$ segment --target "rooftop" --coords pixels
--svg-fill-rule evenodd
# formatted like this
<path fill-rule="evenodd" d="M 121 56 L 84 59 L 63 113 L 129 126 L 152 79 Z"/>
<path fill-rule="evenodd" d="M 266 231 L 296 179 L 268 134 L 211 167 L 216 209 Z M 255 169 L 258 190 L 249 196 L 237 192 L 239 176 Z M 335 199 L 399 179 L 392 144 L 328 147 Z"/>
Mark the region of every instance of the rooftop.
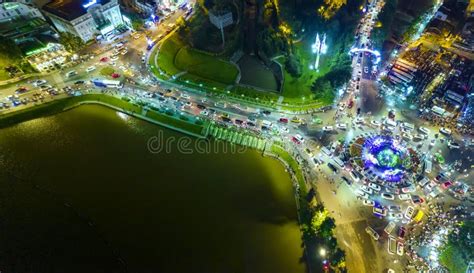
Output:
<path fill-rule="evenodd" d="M 59 17 L 69 21 L 73 20 L 87 13 L 87 8 L 84 8 L 84 5 L 97 3 L 98 4 L 105 4 L 111 1 L 109 0 L 53 0 L 44 6 L 43 5 L 43 10 L 44 10 Z"/>

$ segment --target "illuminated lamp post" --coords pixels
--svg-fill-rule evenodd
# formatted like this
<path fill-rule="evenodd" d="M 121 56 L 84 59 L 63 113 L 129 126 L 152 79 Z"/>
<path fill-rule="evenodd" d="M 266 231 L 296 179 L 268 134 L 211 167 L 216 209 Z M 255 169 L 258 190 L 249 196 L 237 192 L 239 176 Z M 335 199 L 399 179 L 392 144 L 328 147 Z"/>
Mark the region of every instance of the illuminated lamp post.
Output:
<path fill-rule="evenodd" d="M 312 68 L 317 71 L 319 71 L 320 56 L 325 54 L 327 53 L 326 34 L 323 34 L 323 37 L 321 41 L 319 34 L 320 33 L 317 33 L 315 42 L 312 46 L 312 51 L 315 55 L 316 53 L 316 58 L 314 66 Z"/>

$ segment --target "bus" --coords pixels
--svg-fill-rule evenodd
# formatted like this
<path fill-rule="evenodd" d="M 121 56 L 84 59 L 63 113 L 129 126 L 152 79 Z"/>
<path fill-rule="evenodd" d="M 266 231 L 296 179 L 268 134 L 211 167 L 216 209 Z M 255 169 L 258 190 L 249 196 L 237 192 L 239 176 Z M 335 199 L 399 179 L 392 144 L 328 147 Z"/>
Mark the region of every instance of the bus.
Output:
<path fill-rule="evenodd" d="M 410 66 L 400 62 L 396 62 L 394 66 L 398 68 L 403 68 L 401 69 L 407 70 L 412 73 L 416 72 L 417 70 L 417 68 Z"/>
<path fill-rule="evenodd" d="M 424 161 L 425 165 L 425 173 L 429 174 L 430 172 L 431 174 L 432 168 L 432 163 L 431 159 L 426 158 Z"/>
<path fill-rule="evenodd" d="M 394 72 L 405 77 L 410 81 L 412 80 L 414 76 L 411 74 L 401 70 L 401 69 L 396 68 L 392 68 L 392 72 Z"/>
<path fill-rule="evenodd" d="M 123 83 L 121 81 L 113 80 L 99 79 L 96 79 L 92 80 L 92 82 L 96 87 L 109 88 L 117 88 L 119 89 L 123 87 Z"/>
<path fill-rule="evenodd" d="M 407 83 L 412 82 L 410 81 L 414 78 L 413 77 L 409 77 L 404 75 L 400 73 L 399 74 L 399 69 L 398 71 L 394 71 L 392 68 L 391 75 L 392 75 L 398 78 Z"/>
<path fill-rule="evenodd" d="M 400 63 L 405 64 L 405 65 L 413 67 L 417 67 L 414 63 L 407 61 L 403 59 L 400 58 L 395 62 Z"/>
<path fill-rule="evenodd" d="M 392 75 L 389 75 L 389 79 L 392 83 L 397 84 L 401 84 L 402 82 L 402 80 Z"/>

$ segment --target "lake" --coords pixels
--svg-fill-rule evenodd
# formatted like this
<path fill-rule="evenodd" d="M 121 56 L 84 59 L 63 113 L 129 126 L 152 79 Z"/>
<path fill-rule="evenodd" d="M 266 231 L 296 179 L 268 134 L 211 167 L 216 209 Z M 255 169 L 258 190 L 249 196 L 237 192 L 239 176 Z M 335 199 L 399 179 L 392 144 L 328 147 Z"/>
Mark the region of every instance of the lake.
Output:
<path fill-rule="evenodd" d="M 294 273 L 305 272 L 305 266 L 301 261 L 302 254 L 301 237 L 297 222 L 296 206 L 290 178 L 280 163 L 254 150 L 236 150 L 217 142 L 200 141 L 99 106 L 82 106 L 73 110 L 53 116 L 33 120 L 0 130 L 0 269 L 4 272 L 82 272 L 125 272 L 196 273 L 213 272 Z M 160 152 L 150 149 L 150 142 L 155 149 L 158 143 L 164 143 Z"/>

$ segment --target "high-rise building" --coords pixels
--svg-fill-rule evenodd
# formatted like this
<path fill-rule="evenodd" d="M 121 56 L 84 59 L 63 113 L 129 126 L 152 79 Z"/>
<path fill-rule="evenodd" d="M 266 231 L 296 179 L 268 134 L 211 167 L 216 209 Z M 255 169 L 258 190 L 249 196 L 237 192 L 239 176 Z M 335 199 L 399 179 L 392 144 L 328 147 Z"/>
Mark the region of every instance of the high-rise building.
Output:
<path fill-rule="evenodd" d="M 77 0 L 53 0 L 42 7 L 46 16 L 48 16 L 58 31 L 71 33 L 79 37 L 84 41 L 88 41 L 94 39 L 99 35 L 106 37 L 110 36 L 117 26 L 123 25 L 123 20 L 119 5 L 117 0 L 87 0 L 83 1 Z"/>

